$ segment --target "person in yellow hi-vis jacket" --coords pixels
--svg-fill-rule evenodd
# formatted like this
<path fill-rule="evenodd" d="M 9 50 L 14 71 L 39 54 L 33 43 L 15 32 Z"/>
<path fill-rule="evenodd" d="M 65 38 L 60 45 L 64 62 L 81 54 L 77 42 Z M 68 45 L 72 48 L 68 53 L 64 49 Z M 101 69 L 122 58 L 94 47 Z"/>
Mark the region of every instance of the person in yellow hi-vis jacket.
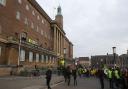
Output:
<path fill-rule="evenodd" d="M 114 71 L 115 79 L 116 87 L 119 88 L 120 82 L 120 72 L 119 68 L 116 68 Z"/>
<path fill-rule="evenodd" d="M 110 89 L 113 89 L 113 83 L 114 85 L 113 80 L 113 70 L 110 68 L 109 67 L 107 75 L 109 80 L 109 85 Z"/>

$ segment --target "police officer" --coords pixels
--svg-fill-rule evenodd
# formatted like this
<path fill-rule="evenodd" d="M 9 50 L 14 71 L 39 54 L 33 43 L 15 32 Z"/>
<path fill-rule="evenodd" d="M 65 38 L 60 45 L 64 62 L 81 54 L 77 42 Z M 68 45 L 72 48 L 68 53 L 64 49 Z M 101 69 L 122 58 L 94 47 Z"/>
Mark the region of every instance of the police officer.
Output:
<path fill-rule="evenodd" d="M 117 88 L 119 88 L 120 82 L 120 72 L 119 68 L 117 68 L 114 70 L 115 78 L 115 83 Z"/>
<path fill-rule="evenodd" d="M 111 68 L 109 68 L 108 71 L 107 75 L 108 73 L 109 85 L 110 89 L 113 89 L 113 78 L 112 74 L 113 76 L 113 72 Z"/>

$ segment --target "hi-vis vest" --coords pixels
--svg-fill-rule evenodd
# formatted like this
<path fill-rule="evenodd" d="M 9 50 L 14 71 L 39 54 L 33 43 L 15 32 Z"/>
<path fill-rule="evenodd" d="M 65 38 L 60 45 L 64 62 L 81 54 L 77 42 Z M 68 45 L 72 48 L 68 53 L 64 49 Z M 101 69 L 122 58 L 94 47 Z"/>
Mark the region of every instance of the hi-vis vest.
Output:
<path fill-rule="evenodd" d="M 108 78 L 110 78 L 111 80 L 112 76 L 112 71 L 110 70 L 108 70 Z"/>
<path fill-rule="evenodd" d="M 115 74 L 115 76 L 118 80 L 120 78 L 118 70 L 115 70 L 114 72 Z"/>

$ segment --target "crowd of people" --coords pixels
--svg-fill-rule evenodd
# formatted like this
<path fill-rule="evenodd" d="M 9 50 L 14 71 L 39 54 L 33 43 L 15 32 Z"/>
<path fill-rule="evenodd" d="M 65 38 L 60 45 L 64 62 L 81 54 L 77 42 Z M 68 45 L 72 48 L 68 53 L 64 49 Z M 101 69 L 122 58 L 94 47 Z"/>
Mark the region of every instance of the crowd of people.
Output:
<path fill-rule="evenodd" d="M 115 68 L 110 68 L 106 69 L 102 68 L 99 68 L 97 72 L 97 75 L 100 81 L 101 87 L 101 89 L 104 89 L 104 79 L 107 79 L 109 82 L 109 88 L 112 89 L 128 89 L 128 68 L 123 68 L 113 67 Z"/>
<path fill-rule="evenodd" d="M 128 89 L 128 68 L 122 68 L 114 67 L 106 68 L 108 67 L 96 68 L 88 68 L 80 67 L 72 66 L 74 67 L 68 66 L 67 67 L 63 67 L 62 73 L 64 77 L 65 81 L 65 83 L 69 86 L 70 86 L 70 82 L 73 77 L 74 85 L 75 86 L 77 86 L 77 76 L 81 77 L 79 78 L 84 77 L 95 77 L 99 79 L 100 83 L 101 89 L 105 89 L 103 88 L 107 86 L 105 84 L 104 86 L 104 81 L 108 81 L 109 85 L 109 89 Z M 52 89 L 50 87 L 50 83 L 52 71 L 50 69 L 46 72 L 46 76 L 48 89 Z"/>

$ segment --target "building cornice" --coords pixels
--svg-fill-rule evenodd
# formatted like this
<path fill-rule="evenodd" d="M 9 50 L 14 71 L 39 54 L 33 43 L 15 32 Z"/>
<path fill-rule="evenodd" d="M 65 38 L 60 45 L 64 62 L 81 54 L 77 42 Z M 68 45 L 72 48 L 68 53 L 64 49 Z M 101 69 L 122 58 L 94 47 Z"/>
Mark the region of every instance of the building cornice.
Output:
<path fill-rule="evenodd" d="M 48 15 L 42 8 L 36 1 L 37 0 L 28 0 L 33 7 L 43 16 L 47 19 L 50 24 L 52 20 Z"/>

